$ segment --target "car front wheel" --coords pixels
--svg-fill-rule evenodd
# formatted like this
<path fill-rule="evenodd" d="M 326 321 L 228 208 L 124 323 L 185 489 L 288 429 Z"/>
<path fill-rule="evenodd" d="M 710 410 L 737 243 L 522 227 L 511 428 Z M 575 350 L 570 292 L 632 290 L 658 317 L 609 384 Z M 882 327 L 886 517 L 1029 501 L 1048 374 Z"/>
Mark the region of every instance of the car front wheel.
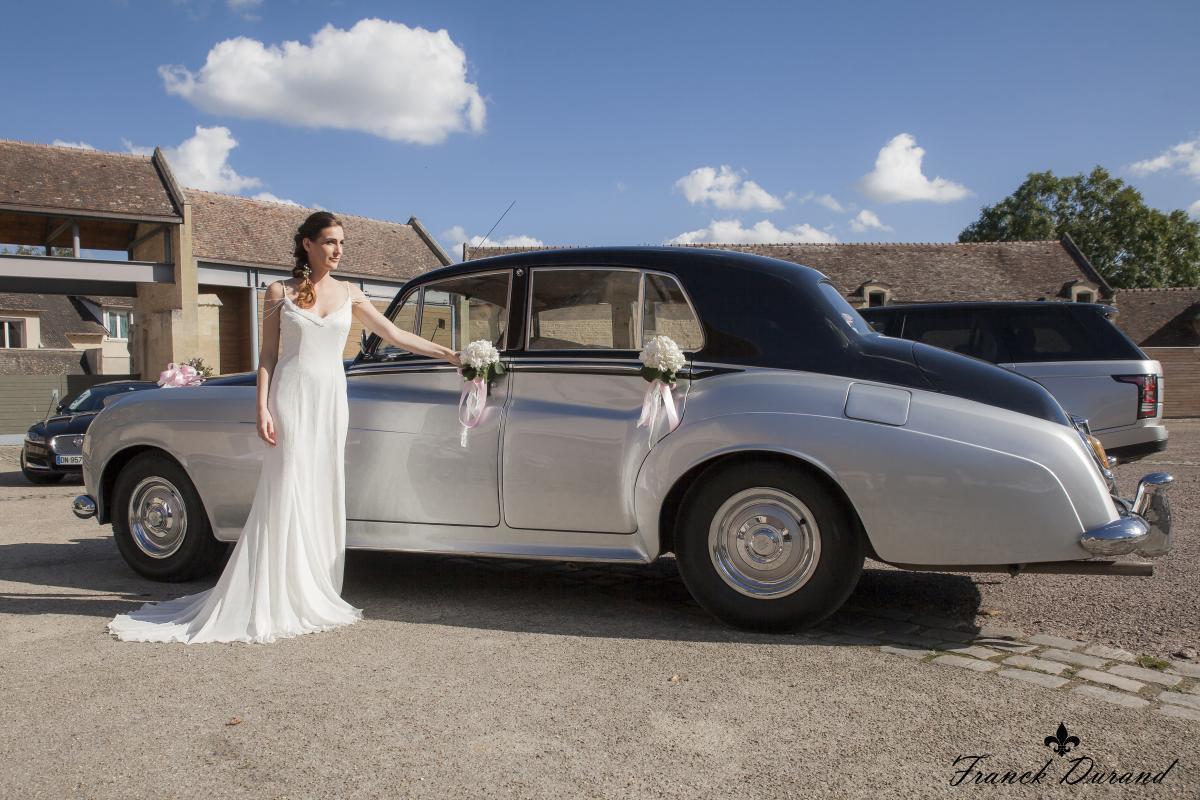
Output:
<path fill-rule="evenodd" d="M 198 494 L 186 473 L 176 462 L 159 453 L 142 453 L 129 462 L 117 477 L 114 488 L 112 514 L 114 539 L 123 558 L 136 572 L 150 579 L 171 582 L 191 580 L 209 574 L 219 566 L 228 549 L 228 543 L 215 539 Z"/>
<path fill-rule="evenodd" d="M 862 570 L 865 554 L 863 542 L 843 501 L 802 466 L 775 462 L 739 463 L 715 466 L 701 476 L 684 497 L 675 538 L 675 551 L 681 578 L 697 602 L 720 619 L 737 628 L 778 632 L 794 631 L 814 625 L 838 609 L 854 589 Z"/>

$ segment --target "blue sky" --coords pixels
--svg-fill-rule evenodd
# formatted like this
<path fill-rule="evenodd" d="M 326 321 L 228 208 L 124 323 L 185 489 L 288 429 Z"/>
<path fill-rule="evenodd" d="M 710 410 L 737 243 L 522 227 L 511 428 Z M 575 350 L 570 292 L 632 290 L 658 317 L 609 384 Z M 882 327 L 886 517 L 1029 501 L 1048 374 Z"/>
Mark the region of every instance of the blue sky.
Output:
<path fill-rule="evenodd" d="M 670 240 L 953 241 L 984 205 L 999 201 L 1032 170 L 1071 174 L 1101 165 L 1139 188 L 1152 206 L 1200 210 L 1200 3 L 757 3 L 309 2 L 305 0 L 114 0 L 106 2 L 20 4 L 6 8 L 3 139 L 84 143 L 104 151 L 163 146 L 186 183 L 253 196 L 260 193 L 349 213 L 402 221 L 416 214 L 447 246 L 487 231 L 512 200 L 517 202 L 493 237 L 559 244 L 655 244 Z M 214 51 L 226 54 L 209 74 L 202 69 Z"/>

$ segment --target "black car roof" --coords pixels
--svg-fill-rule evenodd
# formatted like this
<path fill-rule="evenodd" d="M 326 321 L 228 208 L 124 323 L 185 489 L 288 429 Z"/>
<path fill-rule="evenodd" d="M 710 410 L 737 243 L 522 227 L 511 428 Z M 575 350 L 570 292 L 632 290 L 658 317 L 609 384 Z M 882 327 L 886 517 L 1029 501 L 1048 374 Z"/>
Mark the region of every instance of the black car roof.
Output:
<path fill-rule="evenodd" d="M 453 264 L 423 273 L 414 279 L 422 282 L 470 274 L 481 271 L 516 266 L 553 266 L 602 265 L 638 267 L 672 272 L 683 277 L 720 266 L 739 267 L 763 274 L 817 282 L 824 276 L 815 269 L 792 262 L 754 254 L 709 248 L 654 246 L 623 246 L 619 247 L 591 247 L 548 249 L 505 254 Z"/>

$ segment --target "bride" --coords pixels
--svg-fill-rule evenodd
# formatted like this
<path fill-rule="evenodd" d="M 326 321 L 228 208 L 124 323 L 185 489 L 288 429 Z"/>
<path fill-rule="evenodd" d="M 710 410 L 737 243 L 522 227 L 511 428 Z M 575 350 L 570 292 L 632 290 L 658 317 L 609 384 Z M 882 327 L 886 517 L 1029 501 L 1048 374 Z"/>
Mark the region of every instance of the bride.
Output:
<path fill-rule="evenodd" d="M 344 451 L 348 425 L 346 382 L 342 357 L 353 315 L 368 329 L 401 349 L 442 359 L 460 367 L 457 352 L 397 328 L 372 305 L 358 286 L 331 277 L 343 256 L 344 232 L 340 220 L 321 210 L 307 217 L 294 236 L 296 266 L 291 280 L 268 285 L 257 380 L 257 431 L 266 446 L 256 491 L 244 528 L 215 587 L 201 592 L 143 606 L 108 622 L 107 630 L 121 640 L 195 643 L 240 641 L 262 643 L 351 624 L 362 618 L 362 611 L 341 599 L 345 543 Z"/>

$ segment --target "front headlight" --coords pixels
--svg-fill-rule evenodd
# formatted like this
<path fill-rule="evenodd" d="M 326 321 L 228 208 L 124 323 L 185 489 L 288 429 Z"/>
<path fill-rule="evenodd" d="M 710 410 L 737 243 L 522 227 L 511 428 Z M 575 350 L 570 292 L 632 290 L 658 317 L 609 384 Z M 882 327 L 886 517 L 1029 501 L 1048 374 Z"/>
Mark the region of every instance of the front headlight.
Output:
<path fill-rule="evenodd" d="M 28 430 L 26 436 L 27 441 L 44 444 L 46 440 L 44 435 L 32 430 Z"/>

